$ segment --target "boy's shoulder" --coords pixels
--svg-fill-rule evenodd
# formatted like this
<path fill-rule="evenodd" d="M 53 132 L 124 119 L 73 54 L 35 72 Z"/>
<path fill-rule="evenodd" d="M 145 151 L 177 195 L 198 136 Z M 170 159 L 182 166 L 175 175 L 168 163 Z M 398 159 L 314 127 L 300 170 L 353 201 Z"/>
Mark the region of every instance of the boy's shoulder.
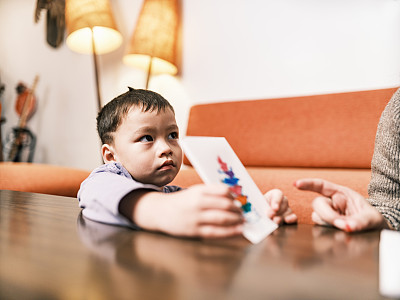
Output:
<path fill-rule="evenodd" d="M 135 180 L 130 174 L 123 166 L 121 163 L 116 162 L 112 162 L 110 163 L 104 164 L 100 166 L 93 170 L 88 178 L 88 179 L 93 177 L 99 174 L 109 173 L 118 175 L 124 177 L 133 181 L 136 182 Z M 182 190 L 182 188 L 178 186 L 172 185 L 167 185 L 162 188 L 163 193 L 171 193 Z M 142 184 L 149 187 L 153 185 L 147 184 Z M 143 183 L 138 182 L 137 183 L 141 184 Z M 160 188 L 156 188 L 154 189 L 158 189 Z"/>
<path fill-rule="evenodd" d="M 120 163 L 116 162 L 112 162 L 110 163 L 104 164 L 98 167 L 92 171 L 91 176 L 96 174 L 103 173 L 112 173 L 118 175 L 120 175 L 129 179 L 133 179 L 132 178 L 130 174 Z"/>

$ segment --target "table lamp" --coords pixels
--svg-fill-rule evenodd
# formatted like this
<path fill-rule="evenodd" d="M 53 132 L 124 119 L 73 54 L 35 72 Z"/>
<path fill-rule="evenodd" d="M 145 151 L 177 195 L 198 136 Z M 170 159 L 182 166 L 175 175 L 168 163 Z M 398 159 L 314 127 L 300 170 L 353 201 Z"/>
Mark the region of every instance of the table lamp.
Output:
<path fill-rule="evenodd" d="M 99 84 L 99 76 L 97 60 L 97 55 L 110 52 L 118 48 L 121 44 L 123 39 L 121 34 L 117 29 L 113 16 L 109 0 L 66 0 L 66 5 L 65 10 L 68 35 L 66 41 L 66 43 L 71 50 L 81 53 L 88 54 L 92 54 L 94 63 L 98 108 L 100 110 L 102 106 Z"/>
<path fill-rule="evenodd" d="M 174 75 L 178 73 L 177 62 L 177 40 L 180 21 L 180 13 L 178 0 L 144 0 L 136 26 L 127 51 L 123 58 L 123 62 L 127 65 L 147 70 L 146 89 L 148 88 L 149 80 L 151 74 L 160 74 L 164 73 Z"/>

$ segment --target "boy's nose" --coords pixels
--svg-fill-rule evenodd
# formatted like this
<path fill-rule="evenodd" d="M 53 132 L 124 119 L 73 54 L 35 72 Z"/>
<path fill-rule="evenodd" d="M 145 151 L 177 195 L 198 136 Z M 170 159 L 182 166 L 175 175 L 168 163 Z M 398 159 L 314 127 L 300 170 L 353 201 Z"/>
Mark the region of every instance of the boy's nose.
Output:
<path fill-rule="evenodd" d="M 160 157 L 166 155 L 168 155 L 167 156 L 172 154 L 172 149 L 167 141 L 159 141 L 158 149 L 159 155 Z"/>

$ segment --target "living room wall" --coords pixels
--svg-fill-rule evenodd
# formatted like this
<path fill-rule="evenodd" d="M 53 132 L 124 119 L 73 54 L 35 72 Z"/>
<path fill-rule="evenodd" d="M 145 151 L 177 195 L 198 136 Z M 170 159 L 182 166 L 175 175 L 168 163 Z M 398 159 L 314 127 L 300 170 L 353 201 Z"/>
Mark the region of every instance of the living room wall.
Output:
<path fill-rule="evenodd" d="M 182 0 L 182 67 L 178 76 L 174 77 L 164 75 L 152 77 L 149 88 L 162 94 L 175 106 L 178 123 L 184 133 L 189 108 L 192 104 L 218 101 L 243 100 L 375 89 L 400 86 L 400 0 L 274 0 L 201 0 Z M 28 126 L 38 138 L 34 162 L 76 167 L 91 170 L 101 163 L 99 149 L 99 143 L 95 129 L 96 97 L 92 57 L 72 52 L 64 43 L 55 50 L 45 43 L 45 13 L 41 15 L 40 23 L 34 23 L 35 0 L 2 0 L 0 4 L 0 80 L 5 86 L 5 92 L 1 95 L 2 115 L 7 120 L 2 126 L 3 142 L 11 127 L 17 126 L 18 118 L 14 110 L 17 83 L 21 81 L 30 86 L 37 73 L 40 77 L 36 92 L 38 107 Z M 124 37 L 123 45 L 114 52 L 99 56 L 101 95 L 104 103 L 127 90 L 127 86 L 145 88 L 145 75 L 143 71 L 126 66 L 122 62 L 122 57 L 134 28 L 143 0 L 112 0 L 112 5 L 119 29 Z"/>

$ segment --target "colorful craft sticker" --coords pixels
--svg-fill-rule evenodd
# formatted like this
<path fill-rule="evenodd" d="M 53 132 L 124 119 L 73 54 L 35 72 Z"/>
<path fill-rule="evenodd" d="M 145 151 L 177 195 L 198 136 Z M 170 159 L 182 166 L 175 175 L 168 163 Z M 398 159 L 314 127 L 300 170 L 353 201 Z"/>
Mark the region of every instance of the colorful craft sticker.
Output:
<path fill-rule="evenodd" d="M 252 221 L 252 222 L 256 221 L 259 217 L 257 213 L 252 209 L 252 205 L 248 200 L 248 196 L 243 194 L 243 189 L 239 182 L 240 178 L 236 177 L 231 167 L 228 167 L 227 163 L 226 163 L 218 156 L 217 158 L 220 168 L 218 172 L 226 176 L 221 181 L 229 186 L 230 190 L 236 201 L 240 203 L 245 217 L 247 221 Z"/>

